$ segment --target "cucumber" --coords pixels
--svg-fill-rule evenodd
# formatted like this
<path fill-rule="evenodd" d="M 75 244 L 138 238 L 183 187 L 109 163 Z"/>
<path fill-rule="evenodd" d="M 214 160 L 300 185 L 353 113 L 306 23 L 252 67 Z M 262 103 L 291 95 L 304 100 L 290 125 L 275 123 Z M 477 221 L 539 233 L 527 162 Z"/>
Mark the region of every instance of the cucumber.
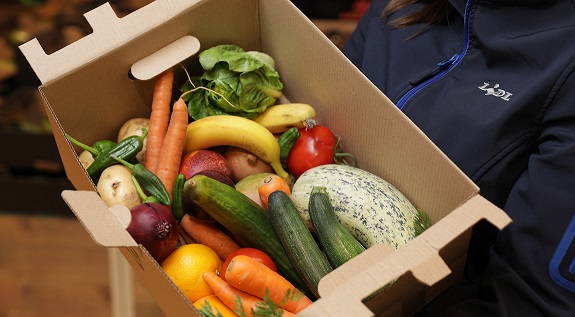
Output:
<path fill-rule="evenodd" d="M 206 176 L 198 174 L 186 181 L 183 190 L 183 194 L 209 214 L 213 218 L 231 232 L 237 236 L 251 247 L 261 250 L 271 257 L 278 269 L 279 273 L 293 284 L 297 288 L 308 296 L 313 295 L 292 265 L 279 239 L 271 225 L 266 212 L 254 201 L 234 188 Z"/>
<path fill-rule="evenodd" d="M 314 228 L 321 246 L 325 252 L 328 260 L 333 268 L 337 268 L 352 258 L 358 255 L 366 249 L 363 246 L 338 220 L 331 203 L 329 195 L 325 187 L 317 186 L 319 187 L 313 187 L 309 201 L 309 212 L 312 224 Z"/>
<path fill-rule="evenodd" d="M 291 263 L 313 294 L 317 297 L 319 296 L 317 287 L 321 278 L 330 273 L 333 269 L 319 247 L 309 230 L 304 223 L 292 200 L 285 192 L 277 190 L 270 194 L 268 200 L 268 213 L 271 224 L 277 235 Z"/>

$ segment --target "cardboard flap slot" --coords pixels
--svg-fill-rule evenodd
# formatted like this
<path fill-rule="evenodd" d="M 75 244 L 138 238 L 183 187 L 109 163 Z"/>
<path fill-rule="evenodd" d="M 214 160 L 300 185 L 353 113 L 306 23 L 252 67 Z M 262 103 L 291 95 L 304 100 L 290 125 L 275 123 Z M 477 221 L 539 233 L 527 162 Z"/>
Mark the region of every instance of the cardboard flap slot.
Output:
<path fill-rule="evenodd" d="M 92 191 L 84 191 L 64 190 L 62 194 L 63 199 L 89 233 L 95 242 L 105 247 L 126 247 L 137 246 L 137 244 L 128 232 L 124 229 L 124 225 L 120 222 L 114 212 L 111 211 L 97 193 Z"/>
<path fill-rule="evenodd" d="M 446 217 L 433 225 L 436 229 L 433 234 L 427 231 L 422 234 L 427 242 L 436 250 L 442 250 L 450 241 L 449 236 L 460 236 L 464 231 L 473 226 L 482 220 L 486 220 L 496 227 L 501 230 L 511 223 L 511 219 L 507 214 L 480 195 L 475 195 L 460 206 L 451 212 L 450 217 Z M 449 231 L 450 235 L 441 234 Z"/>
<path fill-rule="evenodd" d="M 196 54 L 200 48 L 200 43 L 197 38 L 188 35 L 178 39 L 135 63 L 131 66 L 131 74 L 135 79 L 146 80 L 153 78 L 165 70 L 175 65 Z"/>
<path fill-rule="evenodd" d="M 425 261 L 411 270 L 415 278 L 425 284 L 430 286 L 435 284 L 440 281 L 451 273 L 451 269 L 445 263 L 438 253 L 432 253 Z"/>

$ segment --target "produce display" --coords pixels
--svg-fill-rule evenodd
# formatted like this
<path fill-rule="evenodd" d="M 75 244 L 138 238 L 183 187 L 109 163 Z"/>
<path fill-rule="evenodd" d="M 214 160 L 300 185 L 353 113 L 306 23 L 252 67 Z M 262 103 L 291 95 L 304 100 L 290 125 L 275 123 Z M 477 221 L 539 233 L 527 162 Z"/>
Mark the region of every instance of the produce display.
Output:
<path fill-rule="evenodd" d="M 204 50 L 198 57 L 204 71 L 182 83 L 174 83 L 174 69 L 169 69 L 155 77 L 149 118 L 131 118 L 118 128 L 116 140 L 101 140 L 89 146 L 67 135 L 70 142 L 81 149 L 78 158 L 93 181 L 102 199 L 108 206 L 122 205 L 130 209 L 132 219 L 127 229 L 131 236 L 151 254 L 174 284 L 204 316 L 292 316 L 309 306 L 320 296 L 317 287 L 321 278 L 375 244 L 384 243 L 398 249 L 430 226 L 428 214 L 416 208 L 394 185 L 358 167 L 354 156 L 343 152 L 340 138 L 317 117 L 313 106 L 305 103 L 279 103 L 283 87 L 272 57 L 261 52 L 244 50 L 234 45 L 220 45 Z M 172 93 L 179 90 L 181 95 L 175 98 Z"/>

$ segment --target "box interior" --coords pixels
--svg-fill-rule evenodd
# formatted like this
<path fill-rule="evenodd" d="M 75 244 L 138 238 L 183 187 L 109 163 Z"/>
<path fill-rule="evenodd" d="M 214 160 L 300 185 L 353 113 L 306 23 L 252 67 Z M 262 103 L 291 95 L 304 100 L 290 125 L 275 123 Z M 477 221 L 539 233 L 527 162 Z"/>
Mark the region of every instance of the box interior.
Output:
<path fill-rule="evenodd" d="M 46 55 L 37 41 L 31 41 L 20 47 L 43 83 L 40 89 L 45 99 L 55 137 L 68 177 L 78 191 L 94 191 L 94 186 L 77 159 L 76 151 L 65 138 L 65 132 L 87 144 L 103 139 L 115 139 L 119 126 L 132 117 L 149 117 L 153 80 L 137 80 L 130 77 L 130 69 L 133 64 L 185 36 L 198 38 L 202 50 L 218 44 L 236 44 L 247 50 L 259 50 L 272 55 L 285 88 L 284 93 L 289 101 L 308 103 L 316 108 L 318 122 L 328 126 L 341 137 L 344 149 L 357 157 L 360 167 L 389 181 L 405 194 L 416 207 L 429 213 L 433 224 L 438 223 L 479 193 L 478 189 L 400 110 L 351 64 L 336 46 L 288 0 L 202 0 L 195 1 L 157 0 L 119 20 L 107 3 L 87 13 L 86 17 L 94 29 L 93 33 L 50 55 Z M 469 228 L 448 221 L 439 233 L 432 227 L 410 248 L 449 249 L 444 256 L 453 263 L 452 270 L 457 270 L 466 251 Z M 143 271 L 143 262 L 154 262 L 137 246 L 118 243 L 121 249 L 141 278 L 155 284 L 163 278 L 169 289 L 171 283 L 159 269 Z M 199 70 L 196 55 L 183 60 L 172 60 L 173 56 L 159 54 L 159 58 L 167 58 L 176 69 L 175 97 L 180 93 L 176 89 L 185 81 L 185 75 L 178 64 L 182 63 L 191 74 Z M 80 197 L 69 191 L 64 197 L 73 209 L 86 209 Z M 159 292 L 154 292 L 161 306 L 171 312 L 171 299 Z M 436 234 L 456 239 L 433 246 L 427 239 L 433 240 Z M 373 265 L 381 265 L 382 254 L 373 254 Z M 101 230 L 101 225 L 87 223 L 87 230 Z M 419 298 L 424 289 L 402 295 Z M 371 307 L 378 310 L 380 301 L 377 296 Z M 418 302 L 425 302 L 431 296 L 424 296 Z M 333 285 L 340 285 L 345 278 Z M 158 73 L 164 69 L 151 70 Z M 486 206 L 488 210 L 496 207 Z"/>

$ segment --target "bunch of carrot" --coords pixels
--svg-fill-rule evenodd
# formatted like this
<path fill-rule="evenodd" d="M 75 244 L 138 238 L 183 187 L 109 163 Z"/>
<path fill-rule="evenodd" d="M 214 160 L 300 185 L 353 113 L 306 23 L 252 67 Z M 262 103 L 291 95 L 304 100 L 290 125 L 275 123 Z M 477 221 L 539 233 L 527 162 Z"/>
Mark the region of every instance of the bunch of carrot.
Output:
<path fill-rule="evenodd" d="M 260 262 L 246 255 L 238 255 L 232 259 L 226 271 L 219 274 L 225 274 L 225 281 L 213 272 L 206 272 L 203 277 L 206 283 L 223 303 L 231 309 L 248 317 L 263 316 L 293 316 L 312 304 L 311 300 L 297 289 L 283 277 Z"/>
<path fill-rule="evenodd" d="M 178 175 L 185 142 L 186 133 L 189 117 L 186 104 L 181 97 L 171 107 L 174 76 L 173 68 L 170 68 L 157 76 L 155 80 L 146 149 L 145 166 L 148 170 L 152 171 L 163 183 L 173 200 L 173 188 L 177 175 Z"/>

